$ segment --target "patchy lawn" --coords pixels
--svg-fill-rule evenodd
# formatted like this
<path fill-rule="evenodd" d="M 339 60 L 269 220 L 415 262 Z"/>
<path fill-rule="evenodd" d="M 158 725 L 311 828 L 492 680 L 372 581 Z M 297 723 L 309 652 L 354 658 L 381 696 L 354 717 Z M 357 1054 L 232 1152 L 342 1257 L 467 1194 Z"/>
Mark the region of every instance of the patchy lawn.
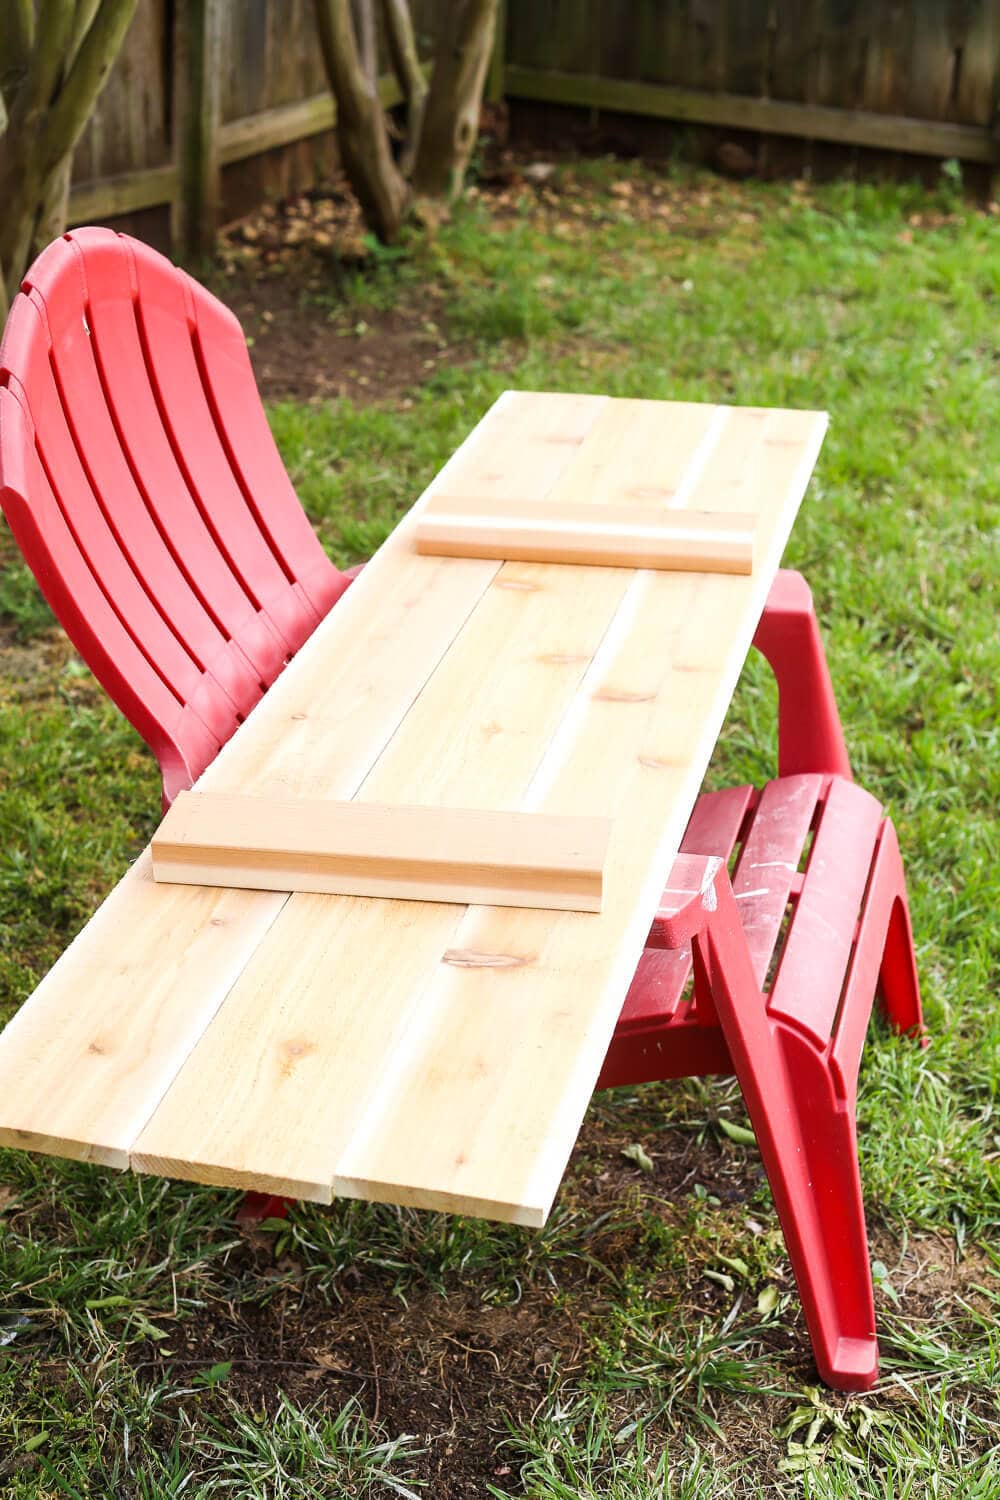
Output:
<path fill-rule="evenodd" d="M 606 162 L 511 176 L 396 252 L 365 242 L 349 203 L 315 198 L 231 232 L 212 283 L 243 317 L 280 448 L 323 541 L 341 564 L 366 555 L 505 386 L 828 408 L 833 423 L 787 555 L 812 582 L 857 773 L 892 809 L 903 845 L 932 1047 L 924 1053 L 875 1026 L 862 1067 L 859 1126 L 884 1361 L 880 1386 L 866 1397 L 841 1398 L 817 1388 L 795 1290 L 756 1152 L 725 1133 L 745 1116 L 734 1083 L 693 1081 L 604 1095 L 593 1103 L 550 1224 L 540 1233 L 357 1203 L 302 1208 L 249 1234 L 234 1229 L 235 1195 L 0 1152 L 0 1492 L 6 1497 L 428 1496 L 443 1500 L 761 1496 L 994 1497 L 1000 1494 L 1000 1253 L 1000 1021 L 994 995 L 998 955 L 998 520 L 997 309 L 1000 296 L 1000 219 L 962 205 L 948 176 L 938 194 L 900 188 L 733 185 Z M 160 810 L 153 762 L 68 647 L 4 536 L 0 582 L 0 1023 L 9 1017 L 150 835 Z M 750 661 L 712 765 L 712 782 L 765 778 L 773 769 L 774 695 L 761 663 Z M 622 1152 L 639 1142 L 653 1164 L 646 1173 Z"/>

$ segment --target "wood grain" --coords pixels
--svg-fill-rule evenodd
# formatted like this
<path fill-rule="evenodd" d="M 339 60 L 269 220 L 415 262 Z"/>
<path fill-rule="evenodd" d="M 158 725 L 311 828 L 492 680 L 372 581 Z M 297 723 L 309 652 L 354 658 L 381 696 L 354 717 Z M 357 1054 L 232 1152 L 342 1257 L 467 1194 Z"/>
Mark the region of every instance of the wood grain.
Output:
<path fill-rule="evenodd" d="M 32 1145 L 64 1140 L 128 1151 L 133 1167 L 214 1183 L 262 1187 L 327 1201 L 335 1191 L 542 1223 L 554 1194 L 825 428 L 822 415 L 508 392 L 442 473 L 200 781 L 199 790 L 613 818 L 601 915 L 303 894 L 288 897 L 149 886 L 165 906 L 159 927 L 135 901 L 134 876 L 111 897 L 114 926 L 137 928 L 125 973 L 112 962 L 112 918 L 96 918 L 25 1008 L 20 1041 L 0 1037 L 0 1140 L 29 1126 Z M 757 517 L 759 555 L 752 577 L 422 557 L 414 552 L 414 526 L 435 493 L 517 500 L 701 510 Z M 172 954 L 163 978 L 146 972 L 163 958 L 174 900 L 213 902 L 225 894 L 231 956 L 220 958 L 206 995 L 191 996 L 193 970 Z M 78 1103 L 73 1082 L 85 1060 L 95 1013 L 108 1013 L 129 1035 L 95 1087 Z"/>
<path fill-rule="evenodd" d="M 158 882 L 279 891 L 290 891 L 600 912 L 609 823 L 602 819 L 319 799 L 289 799 L 201 792 L 180 792 L 152 841 L 153 874 Z"/>
<path fill-rule="evenodd" d="M 485 504 L 477 498 L 440 495 L 422 513 L 416 529 L 416 549 L 423 554 L 521 561 L 746 574 L 753 572 L 755 518 L 706 512 L 667 512 L 664 508 L 519 501 Z"/>

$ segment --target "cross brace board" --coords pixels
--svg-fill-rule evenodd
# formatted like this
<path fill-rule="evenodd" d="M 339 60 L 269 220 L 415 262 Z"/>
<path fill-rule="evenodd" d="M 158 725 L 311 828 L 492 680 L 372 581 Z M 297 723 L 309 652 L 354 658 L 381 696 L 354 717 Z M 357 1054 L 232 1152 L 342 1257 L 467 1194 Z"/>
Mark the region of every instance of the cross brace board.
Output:
<path fill-rule="evenodd" d="M 181 792 L 152 840 L 153 874 L 158 882 L 257 889 L 597 912 L 601 910 L 603 869 L 612 824 L 601 818 L 311 799 L 281 799 L 221 793 Z"/>
<path fill-rule="evenodd" d="M 756 524 L 754 516 L 721 514 L 705 511 L 670 512 L 660 507 L 486 500 L 469 497 L 438 496 L 425 507 L 416 528 L 416 548 L 421 554 L 523 561 L 742 574 L 752 574 Z"/>

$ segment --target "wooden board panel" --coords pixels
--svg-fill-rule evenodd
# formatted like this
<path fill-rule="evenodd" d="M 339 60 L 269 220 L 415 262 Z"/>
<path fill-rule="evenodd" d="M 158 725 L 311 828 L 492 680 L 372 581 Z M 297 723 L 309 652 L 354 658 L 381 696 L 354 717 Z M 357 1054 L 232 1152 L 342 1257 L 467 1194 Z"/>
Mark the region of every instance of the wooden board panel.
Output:
<path fill-rule="evenodd" d="M 305 1196 L 326 1200 L 332 1190 L 455 1208 L 538 1224 L 547 1212 L 659 894 L 663 874 L 648 870 L 651 855 L 669 865 L 758 616 L 768 581 L 586 569 L 570 593 L 574 569 L 514 563 L 504 567 L 363 786 L 361 795 L 390 801 L 418 785 L 425 800 L 534 809 L 570 790 L 569 811 L 616 816 L 606 877 L 607 907 L 601 918 L 517 911 L 495 927 L 488 914 L 422 906 L 407 913 L 405 945 L 426 943 L 424 962 L 398 980 L 383 951 L 394 935 L 382 903 L 337 912 L 338 944 L 349 944 L 352 997 L 329 985 L 330 945 L 305 897 L 293 897 L 134 1148 L 135 1167 L 245 1185 L 294 1183 Z M 654 484 L 672 502 L 767 511 L 766 555 L 775 564 L 824 429 L 819 417 L 716 410 L 615 402 L 605 409 L 586 442 L 566 454 L 564 476 L 554 493 L 624 498 L 638 484 Z M 302 1092 L 315 1101 L 304 1137 L 296 1113 Z M 742 618 L 742 633 L 712 628 L 716 614 Z M 284 964 L 294 965 L 294 994 L 277 989 Z M 353 1009 L 364 1003 L 366 1027 L 358 1044 Z M 295 1047 L 294 1086 L 284 1062 Z M 512 397 L 525 417 L 532 398 Z"/>
<path fill-rule="evenodd" d="M 153 874 L 157 882 L 278 891 L 289 891 L 599 912 L 610 824 L 602 819 L 320 799 L 289 799 L 221 793 L 181 792 L 152 840 Z"/>
<path fill-rule="evenodd" d="M 266 939 L 132 1152 L 137 1168 L 242 1185 L 296 1182 L 296 1193 L 328 1202 L 338 1162 L 359 1112 L 398 1043 L 423 1023 L 421 998 L 426 975 L 443 966 L 464 911 L 449 907 L 387 908 L 384 903 L 335 898 L 338 960 L 353 977 L 350 989 L 330 984 L 330 935 L 315 922 L 314 897 L 293 896 L 282 932 Z M 572 569 L 513 563 L 501 569 L 452 649 L 407 716 L 406 733 L 393 737 L 360 793 L 371 800 L 400 800 L 417 786 L 422 799 L 449 806 L 517 807 L 538 769 L 545 747 L 565 718 L 634 574 L 612 569 Z M 586 443 L 580 441 L 553 400 L 511 394 L 502 409 L 508 414 L 490 465 L 462 488 L 498 490 L 502 472 L 508 475 L 507 493 L 516 492 L 511 463 L 527 474 L 550 453 L 558 455 L 560 491 L 585 499 L 627 490 L 641 476 L 657 475 L 664 501 L 683 500 L 682 477 L 719 422 L 715 408 L 623 402 L 598 404 Z M 305 1137 L 296 1122 L 300 1091 L 313 1098 Z M 279 978 L 291 957 L 296 979 L 286 995 Z M 365 1024 L 359 1036 L 353 1014 L 362 992 Z M 293 1084 L 284 1063 L 290 1046 L 297 1048 Z M 212 1072 L 221 1084 L 206 1098 L 203 1081 Z M 501 971 L 513 961 L 501 957 L 483 963 Z M 389 946 L 406 959 L 396 966 L 386 959 Z M 443 972 L 464 961 L 453 955 Z"/>
<path fill-rule="evenodd" d="M 574 564 L 751 574 L 756 524 L 754 517 L 721 515 L 700 511 L 669 512 L 650 506 L 579 505 L 570 503 L 509 501 L 487 505 L 477 498 L 440 495 L 423 511 L 416 529 L 416 550 L 431 555 Z"/>
<path fill-rule="evenodd" d="M 421 1005 L 426 1026 L 388 1061 L 380 1089 L 340 1160 L 334 1190 L 425 1205 L 460 1207 L 537 1225 L 546 1217 L 597 1076 L 615 1021 L 746 652 L 763 597 L 758 579 L 638 573 L 573 715 L 521 805 L 565 812 L 598 806 L 616 820 L 605 873 L 605 910 L 598 922 L 621 935 L 615 943 L 571 913 L 539 921 L 540 913 L 469 910 L 453 941 L 463 959 L 440 969 Z M 791 518 L 787 497 L 803 488 L 813 459 L 805 426 L 795 418 L 736 412 L 698 488 L 706 497 L 715 482 L 745 511 L 750 494 L 760 498 L 768 525 L 767 556 L 776 562 Z M 501 964 L 502 996 L 487 1005 L 489 963 Z M 510 1034 L 518 1037 L 516 1069 L 505 1055 Z M 467 1121 L 460 1151 L 454 1149 L 457 1120 Z"/>
<path fill-rule="evenodd" d="M 23 1146 L 125 1166 L 131 1144 L 284 903 L 284 895 L 208 890 L 164 891 L 153 883 L 150 859 L 146 855 L 132 868 L 0 1037 L 0 1144 Z M 358 788 L 380 746 L 388 742 L 475 603 L 497 572 L 496 563 L 419 558 L 399 529 L 284 673 L 246 721 L 253 728 L 229 742 L 198 785 L 250 792 L 349 797 Z M 560 397 L 536 433 L 517 433 L 519 462 L 491 478 L 494 446 L 508 447 L 512 435 L 509 403 L 495 406 L 442 470 L 435 483 L 468 484 L 500 496 L 528 485 L 541 496 L 553 484 L 575 440 L 582 439 L 607 404 L 602 397 Z M 143 958 L 182 942 L 198 967 L 200 943 L 227 940 L 216 983 L 196 984 L 180 957 L 139 982 Z M 81 995 L 96 995 L 95 1007 L 81 1004 Z"/>
<path fill-rule="evenodd" d="M 121 971 L 109 957 L 111 918 L 92 922 L 21 1013 L 45 1017 L 0 1038 L 0 1141 L 45 1146 L 55 1139 L 102 1143 L 103 1159 L 120 1161 L 123 1139 L 136 1168 L 329 1200 L 333 1190 L 541 1223 L 556 1187 L 819 444 L 825 419 L 810 415 L 509 392 L 427 492 L 634 505 L 637 487 L 652 486 L 663 505 L 759 516 L 761 562 L 752 578 L 423 558 L 412 549 L 417 506 L 201 780 L 201 789 L 614 817 L 601 916 L 330 896 L 227 893 L 226 941 L 253 949 L 219 961 L 212 994 L 191 997 L 192 974 L 167 974 L 150 999 L 138 954 Z M 71 1081 L 86 1062 L 96 1003 L 122 1048 L 79 1104 Z M 170 907 L 183 892 L 153 887 L 147 867 L 109 900 L 117 927 L 148 927 L 133 887 L 141 881 Z M 188 900 L 218 900 L 222 893 L 187 889 Z M 174 1040 L 174 1016 L 188 1028 Z"/>

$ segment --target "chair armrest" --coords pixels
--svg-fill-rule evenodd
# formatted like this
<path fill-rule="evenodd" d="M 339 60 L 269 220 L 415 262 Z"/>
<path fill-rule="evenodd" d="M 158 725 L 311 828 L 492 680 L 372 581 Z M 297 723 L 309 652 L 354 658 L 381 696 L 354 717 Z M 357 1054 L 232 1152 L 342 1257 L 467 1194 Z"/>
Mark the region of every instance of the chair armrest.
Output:
<path fill-rule="evenodd" d="M 647 946 L 674 949 L 682 947 L 704 928 L 710 916 L 719 908 L 720 886 L 730 885 L 726 863 L 721 857 L 682 853 L 676 857 L 654 918 Z"/>
<path fill-rule="evenodd" d="M 791 570 L 778 570 L 752 644 L 765 656 L 776 678 L 779 693 L 778 772 L 780 776 L 804 773 L 833 774 L 853 779 L 825 653 L 809 587 L 801 574 Z"/>

